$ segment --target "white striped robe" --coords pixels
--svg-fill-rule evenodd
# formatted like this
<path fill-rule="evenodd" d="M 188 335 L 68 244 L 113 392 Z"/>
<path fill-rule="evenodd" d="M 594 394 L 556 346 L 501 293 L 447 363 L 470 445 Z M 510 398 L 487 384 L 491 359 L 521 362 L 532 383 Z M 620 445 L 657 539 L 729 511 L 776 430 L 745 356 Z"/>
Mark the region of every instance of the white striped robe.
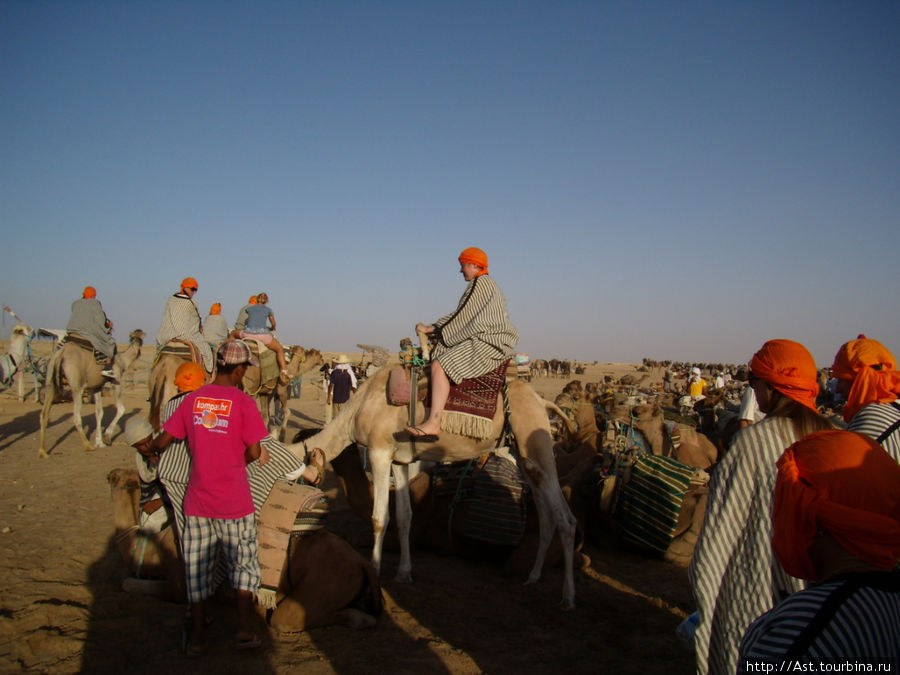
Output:
<path fill-rule="evenodd" d="M 900 594 L 864 586 L 846 598 L 803 656 L 803 660 L 844 661 L 895 663 L 900 662 Z M 740 645 L 738 672 L 760 672 L 753 670 L 753 661 L 781 661 L 800 634 L 812 620 L 832 592 L 847 580 L 833 580 L 794 594 L 752 624 Z"/>
<path fill-rule="evenodd" d="M 213 371 L 213 356 L 212 351 L 202 332 L 202 321 L 196 301 L 179 292 L 170 297 L 167 301 L 162 321 L 157 333 L 157 347 L 163 347 L 168 341 L 176 338 L 188 341 L 195 345 L 202 357 L 204 368 L 208 373 Z"/>
<path fill-rule="evenodd" d="M 455 311 L 435 322 L 439 340 L 433 351 L 433 357 L 437 359 L 452 382 L 456 383 L 486 374 L 514 355 L 519 336 L 517 330 L 510 322 L 504 296 L 495 281 L 487 273 L 470 280 Z"/>
<path fill-rule="evenodd" d="M 750 623 L 789 594 L 805 588 L 806 583 L 787 574 L 777 560 L 771 545 L 774 486 L 777 473 L 776 462 L 786 448 L 797 440 L 792 420 L 782 417 L 768 417 L 738 433 L 732 446 L 712 472 L 704 524 L 688 570 L 699 615 L 695 639 L 698 673 L 731 674 L 736 670 L 739 642 Z"/>
<path fill-rule="evenodd" d="M 900 463 L 900 399 L 891 403 L 872 403 L 861 408 L 852 419 L 848 428 L 877 440 L 886 435 L 880 442 L 885 451 Z"/>

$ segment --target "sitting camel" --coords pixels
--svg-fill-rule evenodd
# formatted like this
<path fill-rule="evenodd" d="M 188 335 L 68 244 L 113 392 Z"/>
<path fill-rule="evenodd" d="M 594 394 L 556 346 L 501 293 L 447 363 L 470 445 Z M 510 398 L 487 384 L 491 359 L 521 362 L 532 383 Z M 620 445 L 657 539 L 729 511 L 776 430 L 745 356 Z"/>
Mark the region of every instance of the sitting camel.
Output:
<path fill-rule="evenodd" d="M 353 442 L 367 446 L 373 476 L 374 496 L 372 515 L 374 529 L 373 564 L 380 570 L 383 542 L 389 518 L 390 481 L 393 474 L 401 552 L 397 581 L 410 581 L 412 568 L 409 541 L 412 514 L 409 491 L 409 463 L 417 459 L 441 461 L 458 461 L 478 457 L 494 448 L 503 433 L 505 420 L 503 394 L 499 394 L 490 437 L 479 440 L 445 432 L 434 442 L 414 442 L 405 430 L 410 423 L 407 407 L 390 405 L 388 393 L 391 368 L 382 368 L 365 382 L 335 418 L 322 431 L 305 442 L 286 447 L 298 457 L 307 457 L 306 446 L 322 448 L 329 462 Z M 559 533 L 565 557 L 562 606 L 574 608 L 574 576 L 572 571 L 576 522 L 560 488 L 555 465 L 547 406 L 552 405 L 542 399 L 521 379 L 508 384 L 507 394 L 510 426 L 517 443 L 517 462 L 532 491 L 539 518 L 540 538 L 533 566 L 526 583 L 534 583 L 540 578 L 546 554 L 554 534 Z M 414 423 L 419 424 L 425 417 L 425 410 L 419 405 Z"/>
<path fill-rule="evenodd" d="M 112 382 L 102 375 L 103 366 L 95 360 L 91 344 L 71 337 L 53 354 L 48 365 L 45 383 L 43 406 L 40 415 L 39 457 L 43 458 L 48 456 L 45 446 L 45 431 L 49 421 L 50 409 L 67 381 L 72 393 L 74 425 L 87 451 L 107 445 L 118 430 L 118 423 L 125 411 L 122 395 L 121 379 L 128 369 L 140 355 L 145 333 L 137 328 L 129 334 L 130 343 L 127 349 L 116 354 L 112 367 L 117 379 Z M 96 427 L 94 445 L 90 442 L 82 427 L 81 411 L 84 393 L 92 394 L 94 399 Z M 109 382 L 112 386 L 116 403 L 116 414 L 104 432 L 102 424 L 103 411 L 101 389 Z"/>
<path fill-rule="evenodd" d="M 339 624 L 356 629 L 374 626 L 383 606 L 380 587 L 373 567 L 343 539 L 325 530 L 319 530 L 309 535 L 291 538 L 287 562 L 277 594 L 277 606 L 269 617 L 270 626 L 281 632 L 297 632 L 324 625 Z M 131 573 L 141 579 L 130 578 L 122 585 L 125 590 L 150 594 L 175 602 L 184 602 L 186 598 L 184 563 L 179 557 L 173 528 L 170 523 L 157 534 L 147 535 L 138 528 L 138 507 L 140 492 L 138 473 L 133 469 L 115 469 L 107 477 L 111 492 L 117 547 Z"/>

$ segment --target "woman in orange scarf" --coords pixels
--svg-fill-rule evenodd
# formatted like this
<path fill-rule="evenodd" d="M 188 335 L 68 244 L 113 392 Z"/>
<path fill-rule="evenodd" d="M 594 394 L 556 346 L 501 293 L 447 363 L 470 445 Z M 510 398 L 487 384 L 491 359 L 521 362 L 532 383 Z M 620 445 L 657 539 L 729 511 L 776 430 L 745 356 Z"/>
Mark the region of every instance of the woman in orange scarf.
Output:
<path fill-rule="evenodd" d="M 900 465 L 870 438 L 853 432 L 833 430 L 811 434 L 788 448 L 779 461 L 773 512 L 773 547 L 784 569 L 798 577 L 818 582 L 818 586 L 794 594 L 751 626 L 741 646 L 741 661 L 766 659 L 886 660 L 900 658 L 900 645 L 896 631 L 900 623 L 900 574 L 894 569 L 900 561 Z"/>
<path fill-rule="evenodd" d="M 892 353 L 876 340 L 861 337 L 846 343 L 839 349 L 832 366 L 832 375 L 840 381 L 836 391 L 847 398 L 843 413 L 845 421 L 849 422 L 849 429 L 865 434 L 876 440 L 896 461 L 900 461 L 900 374 L 897 370 L 897 363 Z"/>
<path fill-rule="evenodd" d="M 803 345 L 789 340 L 769 340 L 753 357 L 750 363 L 750 381 L 765 419 L 738 432 L 731 448 L 713 469 L 703 529 L 695 550 L 689 572 L 699 617 L 695 640 L 699 672 L 732 674 L 736 671 L 739 639 L 751 622 L 786 596 L 803 588 L 806 582 L 789 575 L 778 564 L 771 546 L 771 513 L 777 461 L 787 446 L 809 433 L 832 427 L 816 410 L 815 398 L 818 391 L 817 370 L 814 360 Z"/>

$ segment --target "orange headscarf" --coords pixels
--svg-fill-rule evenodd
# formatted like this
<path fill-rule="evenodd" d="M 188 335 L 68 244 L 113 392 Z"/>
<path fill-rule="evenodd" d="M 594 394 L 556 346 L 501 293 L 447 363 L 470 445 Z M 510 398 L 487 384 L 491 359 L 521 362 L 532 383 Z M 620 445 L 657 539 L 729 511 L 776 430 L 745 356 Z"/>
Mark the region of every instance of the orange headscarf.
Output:
<path fill-rule="evenodd" d="M 177 369 L 174 383 L 180 392 L 189 392 L 195 390 L 204 385 L 206 378 L 206 374 L 202 366 L 196 362 L 188 362 L 183 364 Z"/>
<path fill-rule="evenodd" d="M 462 264 L 467 263 L 475 264 L 482 268 L 482 271 L 475 276 L 478 276 L 488 273 L 488 256 L 484 251 L 476 247 L 469 247 L 462 251 L 457 260 Z"/>
<path fill-rule="evenodd" d="M 757 377 L 763 380 L 784 395 L 817 412 L 815 400 L 819 390 L 817 376 L 817 369 L 813 358 L 807 349 L 799 343 L 783 339 L 769 340 L 753 357 L 750 363 L 750 371 Z"/>
<path fill-rule="evenodd" d="M 255 295 L 254 295 L 249 298 L 248 303 L 254 305 L 258 304 L 257 296 Z"/>
<path fill-rule="evenodd" d="M 886 403 L 896 400 L 900 391 L 900 376 L 894 356 L 879 341 L 863 337 L 844 344 L 837 353 L 832 368 L 833 377 L 853 381 L 843 412 L 844 418 L 848 423 L 860 409 L 871 403 Z M 882 366 L 879 371 L 872 366 Z"/>
<path fill-rule="evenodd" d="M 779 459 L 773 510 L 773 547 L 784 569 L 794 577 L 819 581 L 809 552 L 818 528 L 824 528 L 844 548 L 858 558 L 876 567 L 891 570 L 900 560 L 900 465 L 871 438 L 851 431 L 829 430 L 811 434 L 789 447 Z"/>
<path fill-rule="evenodd" d="M 91 299 L 96 297 L 96 289 L 91 286 L 86 286 L 83 291 L 83 299 Z"/>
<path fill-rule="evenodd" d="M 192 277 L 187 277 L 182 280 L 181 285 L 181 289 L 192 288 L 198 288 L 198 283 L 196 279 Z"/>
<path fill-rule="evenodd" d="M 212 315 L 219 315 L 221 312 L 221 304 L 217 302 L 211 305 L 209 312 Z"/>

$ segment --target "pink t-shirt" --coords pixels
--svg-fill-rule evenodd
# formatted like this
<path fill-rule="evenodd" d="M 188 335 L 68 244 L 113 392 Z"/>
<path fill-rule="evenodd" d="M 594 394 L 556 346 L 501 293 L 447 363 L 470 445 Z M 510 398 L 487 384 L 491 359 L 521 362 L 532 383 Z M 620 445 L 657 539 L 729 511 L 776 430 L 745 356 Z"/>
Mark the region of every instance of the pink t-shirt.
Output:
<path fill-rule="evenodd" d="M 267 435 L 267 430 L 256 405 L 252 398 L 235 387 L 208 384 L 186 396 L 174 413 L 164 425 L 165 430 L 177 439 L 187 439 L 191 458 L 190 475 L 183 504 L 184 515 L 225 519 L 238 519 L 254 511 L 246 470 L 245 451 L 247 447 L 259 441 Z"/>

